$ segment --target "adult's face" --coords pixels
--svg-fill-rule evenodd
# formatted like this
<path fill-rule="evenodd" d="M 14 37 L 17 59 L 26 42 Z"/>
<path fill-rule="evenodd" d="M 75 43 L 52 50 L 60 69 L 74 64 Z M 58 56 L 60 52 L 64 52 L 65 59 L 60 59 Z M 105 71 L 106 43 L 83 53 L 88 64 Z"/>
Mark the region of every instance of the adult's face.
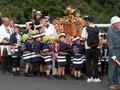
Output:
<path fill-rule="evenodd" d="M 8 18 L 4 18 L 3 21 L 3 25 L 8 26 L 9 26 L 9 19 Z"/>
<path fill-rule="evenodd" d="M 120 22 L 114 24 L 113 25 L 115 28 L 120 30 Z"/>
<path fill-rule="evenodd" d="M 12 27 L 14 26 L 14 22 L 13 21 L 9 21 L 9 26 Z"/>
<path fill-rule="evenodd" d="M 84 20 L 85 26 L 88 26 L 89 25 L 89 21 Z"/>
<path fill-rule="evenodd" d="M 42 24 L 44 26 L 48 25 L 47 24 L 47 23 L 46 19 L 42 19 L 40 22 L 40 24 Z"/>
<path fill-rule="evenodd" d="M 36 14 L 36 18 L 39 19 L 41 18 L 41 15 L 40 14 Z"/>

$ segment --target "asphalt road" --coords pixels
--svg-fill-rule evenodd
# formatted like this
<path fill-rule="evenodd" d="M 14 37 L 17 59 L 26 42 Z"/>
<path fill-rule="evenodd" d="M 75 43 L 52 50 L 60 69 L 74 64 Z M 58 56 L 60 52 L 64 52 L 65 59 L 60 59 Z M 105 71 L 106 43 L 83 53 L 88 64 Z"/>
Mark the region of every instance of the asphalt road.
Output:
<path fill-rule="evenodd" d="M 65 80 L 58 80 L 53 78 L 53 80 L 49 80 L 44 77 L 27 77 L 19 76 L 21 77 L 16 77 L 12 75 L 5 75 L 1 74 L 1 70 L 0 73 L 0 90 L 108 90 L 107 83 L 106 85 L 107 81 L 107 77 L 103 77 L 102 80 L 102 82 L 98 83 L 87 83 L 86 80 L 80 81 L 81 80 L 77 81 L 79 80 L 74 80 L 71 78 L 70 77 L 68 74 L 67 78 L 69 79 Z"/>

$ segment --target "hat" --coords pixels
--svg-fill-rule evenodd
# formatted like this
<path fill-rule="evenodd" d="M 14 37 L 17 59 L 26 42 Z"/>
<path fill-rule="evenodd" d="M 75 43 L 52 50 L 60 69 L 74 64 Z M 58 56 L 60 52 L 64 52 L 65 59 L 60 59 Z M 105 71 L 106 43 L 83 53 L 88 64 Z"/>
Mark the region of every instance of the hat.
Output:
<path fill-rule="evenodd" d="M 55 37 L 55 40 L 58 41 L 59 41 L 59 36 L 61 35 L 57 34 Z"/>
<path fill-rule="evenodd" d="M 37 34 L 30 37 L 35 38 L 40 37 L 45 35 L 45 33 L 41 33 L 43 34 Z"/>
<path fill-rule="evenodd" d="M 58 36 L 66 36 L 66 34 L 64 33 L 62 33 Z"/>
<path fill-rule="evenodd" d="M 42 39 L 45 44 L 50 38 L 50 37 L 46 35 L 46 37 L 45 35 Z"/>
<path fill-rule="evenodd" d="M 91 16 L 89 16 L 85 15 L 84 18 L 85 21 L 93 22 L 94 20 L 95 19 Z"/>
<path fill-rule="evenodd" d="M 29 37 L 29 35 L 27 34 L 23 34 L 21 39 L 23 40 L 21 41 L 26 41 Z"/>
<path fill-rule="evenodd" d="M 26 22 L 26 24 L 33 24 L 33 22 L 29 21 L 31 22 Z"/>
<path fill-rule="evenodd" d="M 80 37 L 75 37 L 72 41 L 80 40 Z"/>
<path fill-rule="evenodd" d="M 114 24 L 120 22 L 120 18 L 117 16 L 113 16 L 111 19 L 111 24 Z"/>
<path fill-rule="evenodd" d="M 35 28 L 39 28 L 43 26 L 41 23 L 40 25 L 36 25 Z"/>
<path fill-rule="evenodd" d="M 80 37 L 80 41 L 84 41 L 83 38 Z"/>
<path fill-rule="evenodd" d="M 41 11 L 37 11 L 36 14 L 37 15 L 42 15 Z"/>
<path fill-rule="evenodd" d="M 46 19 L 49 19 L 49 16 L 45 16 Z"/>
<path fill-rule="evenodd" d="M 14 27 L 18 27 L 20 30 L 20 26 L 18 24 L 14 24 Z"/>
<path fill-rule="evenodd" d="M 31 30 L 29 34 L 31 35 L 35 35 L 37 32 L 34 30 L 32 30 L 32 32 Z"/>

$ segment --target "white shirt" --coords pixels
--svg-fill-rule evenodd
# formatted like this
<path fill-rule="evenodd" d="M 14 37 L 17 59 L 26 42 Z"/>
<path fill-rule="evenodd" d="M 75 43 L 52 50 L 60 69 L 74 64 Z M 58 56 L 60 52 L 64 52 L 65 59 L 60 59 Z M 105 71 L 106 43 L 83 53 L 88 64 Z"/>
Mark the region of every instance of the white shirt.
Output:
<path fill-rule="evenodd" d="M 4 26 L 3 23 L 0 27 L 0 43 L 2 43 L 4 38 L 8 38 L 9 40 L 10 36 L 10 32 L 9 34 L 6 30 L 7 28 L 9 31 L 9 28 Z M 11 46 L 9 45 L 0 45 L 1 53 L 2 56 L 3 50 L 5 48 L 6 48 L 8 52 L 8 55 L 11 55 Z"/>
<path fill-rule="evenodd" d="M 87 39 L 88 37 L 88 32 L 86 31 L 86 27 L 84 27 L 82 31 L 81 37 Z M 85 41 L 85 49 L 92 49 L 87 45 L 87 41 Z M 94 24 L 92 24 L 88 26 L 92 27 L 96 27 L 95 26 Z"/>
<path fill-rule="evenodd" d="M 55 38 L 55 37 L 57 33 L 55 27 L 51 24 L 49 23 L 48 25 L 50 26 L 48 28 L 44 27 L 45 31 L 45 33 L 51 37 Z"/>

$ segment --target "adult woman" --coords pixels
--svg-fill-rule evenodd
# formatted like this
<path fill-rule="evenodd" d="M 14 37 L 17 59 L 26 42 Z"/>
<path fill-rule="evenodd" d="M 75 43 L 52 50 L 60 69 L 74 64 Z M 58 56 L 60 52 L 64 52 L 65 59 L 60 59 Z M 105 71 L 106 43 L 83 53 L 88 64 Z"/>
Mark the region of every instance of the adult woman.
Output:
<path fill-rule="evenodd" d="M 20 55 L 21 57 L 21 52 L 19 48 L 19 47 L 21 43 L 21 38 L 20 31 L 20 27 L 18 25 L 14 25 L 14 32 L 10 37 L 10 39 L 9 44 L 12 45 L 12 49 L 11 49 L 13 61 L 12 69 L 13 71 L 13 75 L 16 76 L 20 75 L 20 62 L 21 58 Z"/>

